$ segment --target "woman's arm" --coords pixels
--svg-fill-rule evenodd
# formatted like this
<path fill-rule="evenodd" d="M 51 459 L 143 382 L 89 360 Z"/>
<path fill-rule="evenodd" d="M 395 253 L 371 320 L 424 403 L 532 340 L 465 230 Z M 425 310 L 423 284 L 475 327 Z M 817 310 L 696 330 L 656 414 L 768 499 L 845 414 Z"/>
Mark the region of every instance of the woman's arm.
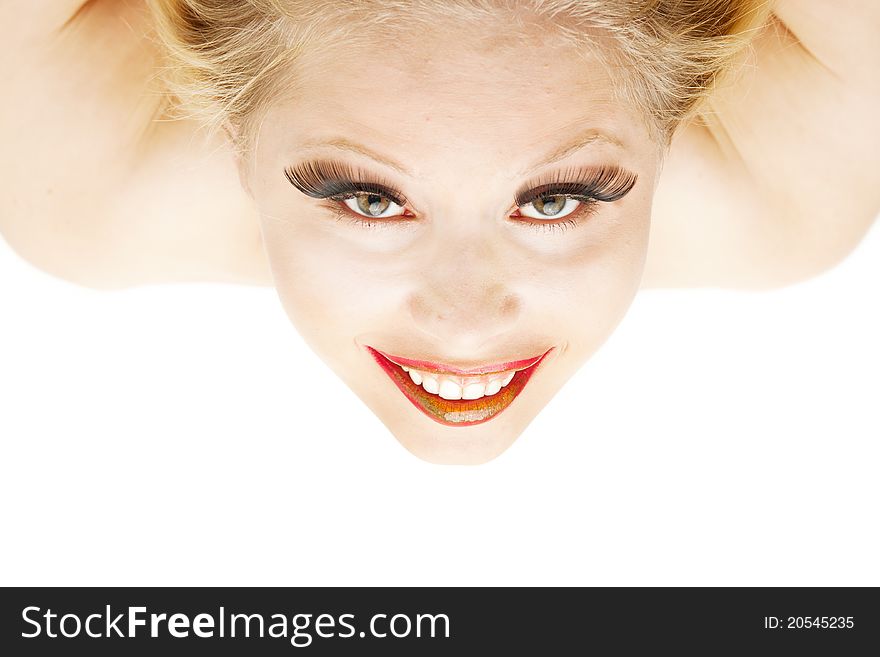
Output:
<path fill-rule="evenodd" d="M 775 3 L 773 19 L 754 42 L 753 56 L 739 75 L 722 84 L 703 114 L 705 126 L 688 126 L 674 141 L 657 194 L 654 227 L 645 286 L 678 286 L 705 285 L 763 287 L 788 283 L 816 274 L 841 261 L 858 243 L 880 211 L 880 127 L 876 118 L 880 97 L 880 4 L 869 0 L 781 0 Z"/>
<path fill-rule="evenodd" d="M 177 280 L 218 280 L 265 283 L 268 279 L 257 223 L 247 197 L 241 189 L 234 163 L 221 140 L 205 142 L 191 121 L 162 121 L 165 104 L 158 75 L 158 50 L 150 35 L 150 18 L 143 0 L 92 0 L 88 3 L 49 0 L 40 3 L 0 3 L 8 36 L 0 46 L 6 77 L 0 118 L 0 232 L 17 252 L 35 265 L 62 278 L 98 288 Z"/>

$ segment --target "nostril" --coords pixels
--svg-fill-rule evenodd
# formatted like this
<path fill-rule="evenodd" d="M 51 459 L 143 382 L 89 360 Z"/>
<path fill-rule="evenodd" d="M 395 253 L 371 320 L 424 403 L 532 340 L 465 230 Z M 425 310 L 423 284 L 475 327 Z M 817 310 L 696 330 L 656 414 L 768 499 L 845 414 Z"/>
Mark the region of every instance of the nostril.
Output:
<path fill-rule="evenodd" d="M 518 298 L 514 295 L 510 294 L 505 296 L 501 304 L 500 313 L 503 318 L 515 318 L 519 313 L 520 304 Z"/>

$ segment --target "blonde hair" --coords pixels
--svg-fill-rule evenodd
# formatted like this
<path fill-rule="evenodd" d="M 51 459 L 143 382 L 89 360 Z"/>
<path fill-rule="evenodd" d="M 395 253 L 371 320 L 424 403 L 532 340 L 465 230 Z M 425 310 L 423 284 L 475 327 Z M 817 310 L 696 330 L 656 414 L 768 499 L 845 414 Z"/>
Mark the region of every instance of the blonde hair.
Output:
<path fill-rule="evenodd" d="M 514 24 L 540 18 L 553 24 L 578 52 L 598 53 L 610 70 L 617 72 L 615 92 L 641 111 L 658 143 L 667 146 L 677 126 L 694 113 L 771 13 L 765 0 L 442 0 L 148 0 L 168 63 L 163 70 L 176 116 L 195 118 L 212 132 L 225 126 L 239 152 L 246 152 L 251 146 L 260 116 L 280 94 L 295 96 L 299 91 L 295 65 L 302 54 L 324 42 L 356 41 L 374 30 L 424 29 L 439 17 L 467 20 L 472 25 L 506 11 Z"/>

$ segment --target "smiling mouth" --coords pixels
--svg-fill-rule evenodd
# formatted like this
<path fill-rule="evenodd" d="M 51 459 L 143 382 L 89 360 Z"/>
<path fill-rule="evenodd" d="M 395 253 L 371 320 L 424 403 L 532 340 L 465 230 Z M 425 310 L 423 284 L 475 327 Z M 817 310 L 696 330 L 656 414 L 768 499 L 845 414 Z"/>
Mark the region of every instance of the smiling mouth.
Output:
<path fill-rule="evenodd" d="M 507 408 L 520 393 L 543 360 L 552 349 L 534 358 L 465 370 L 441 366 L 436 364 L 389 355 L 367 346 L 368 351 L 409 401 L 426 415 L 439 423 L 450 426 L 469 426 L 490 420 Z"/>

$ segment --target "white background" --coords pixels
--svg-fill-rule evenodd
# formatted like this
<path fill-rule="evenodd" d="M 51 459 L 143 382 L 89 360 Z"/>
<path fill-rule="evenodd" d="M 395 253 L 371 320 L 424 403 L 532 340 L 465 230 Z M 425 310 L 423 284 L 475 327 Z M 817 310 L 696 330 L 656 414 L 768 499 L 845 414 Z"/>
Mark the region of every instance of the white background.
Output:
<path fill-rule="evenodd" d="M 878 441 L 880 376 L 880 229 L 876 229 L 841 266 L 812 281 L 774 292 L 643 291 L 617 333 L 545 409 L 510 450 L 487 466 L 430 466 L 407 453 L 375 417 L 300 340 L 271 290 L 221 285 L 179 285 L 100 293 L 59 281 L 29 266 L 0 242 L 0 464 L 2 585 L 880 585 Z"/>

